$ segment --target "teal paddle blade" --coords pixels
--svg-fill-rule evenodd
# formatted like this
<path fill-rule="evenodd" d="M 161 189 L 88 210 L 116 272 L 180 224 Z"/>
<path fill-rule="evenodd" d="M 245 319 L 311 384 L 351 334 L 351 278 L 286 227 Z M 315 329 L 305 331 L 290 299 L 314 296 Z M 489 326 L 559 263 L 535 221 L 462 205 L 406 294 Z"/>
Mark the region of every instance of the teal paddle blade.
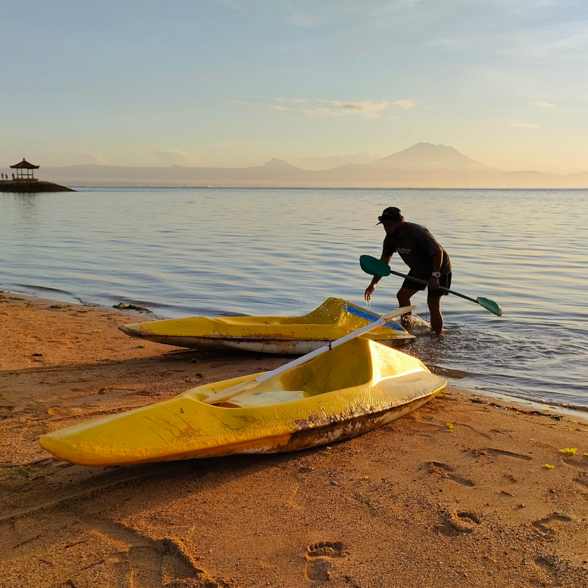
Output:
<path fill-rule="evenodd" d="M 384 277 L 389 276 L 391 272 L 389 265 L 382 261 L 371 256 L 367 255 L 361 255 L 360 258 L 360 265 L 363 271 L 368 274 L 375 276 Z"/>
<path fill-rule="evenodd" d="M 476 302 L 486 309 L 498 316 L 502 316 L 503 312 L 501 307 L 494 301 L 483 297 L 476 298 Z"/>

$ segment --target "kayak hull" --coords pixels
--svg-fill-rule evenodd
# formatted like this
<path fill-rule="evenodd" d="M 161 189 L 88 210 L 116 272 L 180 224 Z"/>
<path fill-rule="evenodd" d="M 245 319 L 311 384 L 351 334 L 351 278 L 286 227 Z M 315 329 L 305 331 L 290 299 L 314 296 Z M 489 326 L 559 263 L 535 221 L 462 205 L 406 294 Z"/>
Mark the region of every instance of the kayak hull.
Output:
<path fill-rule="evenodd" d="M 130 336 L 159 343 L 180 347 L 196 349 L 236 349 L 244 351 L 272 354 L 293 355 L 303 355 L 316 350 L 329 343 L 332 339 L 305 339 L 299 340 L 277 339 L 261 339 L 232 337 L 201 337 L 156 335 L 130 329 L 125 326 L 119 326 L 121 331 Z M 373 339 L 380 343 L 395 348 L 400 348 L 410 343 L 415 337 L 411 335 L 407 337 L 401 335 L 395 338 L 381 339 Z"/>
<path fill-rule="evenodd" d="M 393 349 L 368 340 L 356 339 L 285 373 L 271 378 L 220 406 L 207 405 L 206 399 L 239 384 L 255 379 L 256 374 L 195 388 L 167 401 L 88 422 L 42 436 L 40 445 L 64 461 L 89 466 L 119 465 L 242 454 L 290 452 L 328 444 L 360 435 L 403 416 L 423 405 L 446 386 L 445 380 L 430 373 L 420 361 Z"/>
<path fill-rule="evenodd" d="M 204 349 L 239 349 L 245 351 L 276 354 L 302 355 L 311 352 L 380 318 L 378 314 L 338 298 L 330 298 L 308 315 L 297 317 L 223 317 L 219 318 L 193 317 L 131 324 L 118 327 L 121 331 L 132 337 L 180 347 Z M 403 347 L 414 339 L 400 324 L 391 321 L 385 325 L 364 336 L 394 348 Z"/>

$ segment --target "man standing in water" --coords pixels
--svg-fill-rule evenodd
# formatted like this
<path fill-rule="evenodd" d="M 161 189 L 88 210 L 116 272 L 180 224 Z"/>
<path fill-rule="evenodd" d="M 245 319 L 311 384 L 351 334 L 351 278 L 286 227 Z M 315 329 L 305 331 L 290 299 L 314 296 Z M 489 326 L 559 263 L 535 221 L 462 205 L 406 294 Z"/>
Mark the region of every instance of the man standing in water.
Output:
<path fill-rule="evenodd" d="M 451 282 L 451 265 L 448 255 L 425 227 L 414 223 L 405 222 L 400 210 L 395 207 L 387 207 L 378 218 L 378 224 L 382 224 L 387 235 L 384 240 L 381 261 L 389 263 L 395 250 L 410 269 L 409 276 L 422 280 L 428 281 L 428 295 L 427 300 L 431 318 L 431 328 L 435 333 L 441 334 L 443 326 L 443 319 L 440 308 L 441 296 L 447 293 L 438 288 L 450 288 Z M 411 305 L 411 297 L 417 292 L 425 289 L 425 286 L 406 278 L 396 296 L 400 307 Z M 369 302 L 374 289 L 381 278 L 375 275 L 365 292 L 365 299 Z"/>

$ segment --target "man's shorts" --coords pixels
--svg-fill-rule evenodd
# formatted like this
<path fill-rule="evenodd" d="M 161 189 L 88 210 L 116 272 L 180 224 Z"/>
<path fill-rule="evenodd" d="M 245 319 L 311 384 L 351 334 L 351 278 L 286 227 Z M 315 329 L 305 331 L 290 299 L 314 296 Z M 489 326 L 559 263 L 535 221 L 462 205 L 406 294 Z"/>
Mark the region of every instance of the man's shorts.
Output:
<path fill-rule="evenodd" d="M 427 289 L 427 298 L 437 298 L 448 294 L 447 292 L 439 289 L 435 290 L 428 290 L 427 286 L 411 280 L 405 279 L 402 285 L 403 288 L 413 290 L 421 291 Z M 441 287 L 449 289 L 451 285 L 452 273 L 450 272 L 446 274 L 442 274 L 439 280 Z M 411 270 L 408 275 L 428 282 L 431 277 L 427 278 L 417 275 Z"/>

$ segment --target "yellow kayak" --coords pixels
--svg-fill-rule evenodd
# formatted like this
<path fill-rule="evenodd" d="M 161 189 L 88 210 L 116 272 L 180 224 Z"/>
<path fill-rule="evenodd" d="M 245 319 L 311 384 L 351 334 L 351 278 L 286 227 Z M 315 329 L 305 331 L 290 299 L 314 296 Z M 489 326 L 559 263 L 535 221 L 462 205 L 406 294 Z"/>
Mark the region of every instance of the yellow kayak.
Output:
<path fill-rule="evenodd" d="M 338 339 L 380 318 L 378 314 L 338 298 L 328 298 L 322 305 L 307 315 L 298 317 L 251 317 L 247 316 L 214 318 L 196 317 L 130 324 L 119 327 L 124 333 L 130 336 L 176 346 L 194 348 L 234 348 L 256 352 L 303 355 L 322 347 L 326 342 Z M 399 324 L 392 321 L 364 336 L 393 347 L 404 345 L 415 338 Z"/>
<path fill-rule="evenodd" d="M 357 436 L 405 415 L 425 403 L 446 386 L 446 381 L 430 372 L 419 360 L 368 339 L 357 338 L 310 361 L 265 381 L 219 406 L 207 404 L 205 400 L 231 387 L 256 378 L 258 374 L 223 381 L 192 389 L 170 400 L 77 425 L 42 436 L 39 441 L 41 446 L 63 460 L 87 466 L 106 466 L 251 453 L 275 453 L 306 449 Z"/>

